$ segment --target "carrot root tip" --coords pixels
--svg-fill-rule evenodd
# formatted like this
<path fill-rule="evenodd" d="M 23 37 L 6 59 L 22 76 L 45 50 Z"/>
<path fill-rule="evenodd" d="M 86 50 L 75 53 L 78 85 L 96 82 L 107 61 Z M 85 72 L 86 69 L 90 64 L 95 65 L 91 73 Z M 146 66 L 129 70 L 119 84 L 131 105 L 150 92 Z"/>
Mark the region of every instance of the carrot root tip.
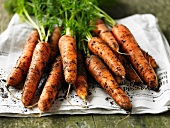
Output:
<path fill-rule="evenodd" d="M 68 89 L 66 96 L 66 99 L 68 99 L 68 96 L 70 92 L 71 84 L 69 84 Z"/>
<path fill-rule="evenodd" d="M 9 94 L 10 95 L 14 98 L 18 100 L 22 100 L 21 99 L 17 97 L 9 90 L 9 86 L 8 85 L 4 87 L 6 88 L 6 89 Z"/>
<path fill-rule="evenodd" d="M 116 126 L 121 122 L 126 119 L 130 116 L 130 112 L 128 115 L 121 119 L 116 122 L 115 125 Z"/>
<path fill-rule="evenodd" d="M 26 108 L 31 109 L 38 105 L 38 102 L 30 106 L 26 106 Z"/>

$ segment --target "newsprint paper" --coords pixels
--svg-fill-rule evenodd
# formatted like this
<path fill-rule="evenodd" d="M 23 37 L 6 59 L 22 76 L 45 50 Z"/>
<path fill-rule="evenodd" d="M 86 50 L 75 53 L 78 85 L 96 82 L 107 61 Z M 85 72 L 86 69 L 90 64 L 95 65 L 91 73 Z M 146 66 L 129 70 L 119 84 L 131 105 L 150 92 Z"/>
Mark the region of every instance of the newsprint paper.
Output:
<path fill-rule="evenodd" d="M 121 19 L 115 20 L 119 23 L 126 25 L 134 35 L 140 47 L 149 53 L 155 59 L 158 66 L 156 70 L 159 79 L 159 91 L 153 91 L 146 88 L 146 85 L 136 85 L 132 82 L 125 81 L 120 85 L 122 89 L 126 92 L 130 99 L 132 103 L 133 107 L 131 114 L 141 114 L 148 113 L 155 114 L 164 112 L 169 110 L 170 106 L 170 48 L 168 43 L 166 39 L 160 29 L 158 25 L 158 19 L 151 14 L 137 14 Z M 11 20 L 7 28 L 0 36 L 0 101 L 0 116 L 10 116 L 15 117 L 26 116 L 39 116 L 40 110 L 36 106 L 30 109 L 24 107 L 20 99 L 22 94 L 22 87 L 18 88 L 13 88 L 11 87 L 7 89 L 5 83 L 7 76 L 11 70 L 14 66 L 17 60 L 20 55 L 25 42 L 29 34 L 33 28 L 27 24 L 20 21 L 19 17 L 16 13 Z M 74 89 L 71 89 L 68 99 L 65 98 L 67 89 L 62 89 L 57 96 L 49 111 L 44 113 L 42 111 L 42 116 L 57 114 L 122 114 L 127 114 L 127 112 L 119 107 L 107 93 L 106 93 L 91 77 L 88 84 L 89 85 L 88 94 L 86 103 L 79 98 L 75 93 Z M 40 91 L 37 91 L 34 100 L 37 102 Z M 41 86 L 39 86 L 39 90 L 41 90 Z"/>

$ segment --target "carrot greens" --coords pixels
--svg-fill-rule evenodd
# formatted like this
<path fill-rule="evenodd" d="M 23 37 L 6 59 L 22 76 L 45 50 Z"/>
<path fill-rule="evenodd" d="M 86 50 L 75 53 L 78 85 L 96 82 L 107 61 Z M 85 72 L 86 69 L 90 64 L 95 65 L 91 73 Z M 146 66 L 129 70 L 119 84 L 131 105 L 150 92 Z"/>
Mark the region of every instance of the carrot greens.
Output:
<path fill-rule="evenodd" d="M 103 18 L 105 19 L 106 23 L 113 27 L 114 26 L 117 24 L 115 20 L 111 17 L 104 11 L 96 5 L 91 2 L 88 3 L 95 8 L 94 12 L 98 17 Z"/>
<path fill-rule="evenodd" d="M 53 0 L 30 0 L 29 2 L 25 0 L 17 0 L 18 6 L 16 8 L 16 13 L 18 13 L 21 19 L 26 22 L 34 28 L 38 30 L 40 37 L 40 41 L 44 41 L 47 42 L 49 36 L 52 32 L 54 24 L 59 24 L 59 19 L 54 15 L 58 13 L 56 7 L 57 9 L 57 7 L 53 5 L 55 1 Z M 32 12 L 28 11 L 28 10 L 32 9 Z M 33 17 L 34 15 L 34 19 Z"/>

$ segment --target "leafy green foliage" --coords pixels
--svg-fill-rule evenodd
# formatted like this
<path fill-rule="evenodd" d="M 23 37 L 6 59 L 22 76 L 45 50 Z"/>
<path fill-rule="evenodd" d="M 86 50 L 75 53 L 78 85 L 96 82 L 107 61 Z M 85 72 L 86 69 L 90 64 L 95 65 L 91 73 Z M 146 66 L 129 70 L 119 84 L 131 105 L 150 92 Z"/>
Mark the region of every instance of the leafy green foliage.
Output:
<path fill-rule="evenodd" d="M 15 9 L 17 5 L 17 0 L 6 0 L 4 3 L 5 10 L 6 9 L 9 13 L 10 14 L 14 14 L 15 13 Z"/>
<path fill-rule="evenodd" d="M 42 41 L 46 41 L 48 40 L 48 36 L 52 33 L 53 29 L 53 25 L 55 24 L 59 24 L 59 20 L 56 15 L 58 13 L 57 9 L 58 10 L 56 6 L 54 6 L 55 4 L 55 0 L 31 0 L 33 7 L 34 14 L 36 21 L 37 25 L 38 25 L 40 30 L 41 38 Z"/>
<path fill-rule="evenodd" d="M 20 2 L 21 1 L 15 0 L 7 0 L 4 2 L 4 6 L 6 10 L 7 10 L 9 14 L 15 14 L 17 11 L 17 9 L 20 5 L 21 7 Z M 31 15 L 33 15 L 33 12 L 32 7 L 28 6 L 27 5 L 27 9 L 26 7 L 28 13 Z M 24 3 L 27 3 L 25 2 L 30 3 L 30 0 L 24 0 Z"/>
<path fill-rule="evenodd" d="M 8 9 L 13 13 L 17 13 L 20 15 L 21 19 L 32 25 L 33 27 L 37 29 L 40 35 L 41 42 L 42 41 L 47 41 L 50 34 L 52 33 L 54 24 L 60 24 L 59 17 L 62 21 L 62 25 L 63 29 L 62 34 L 65 34 L 73 36 L 79 42 L 78 47 L 78 48 L 82 48 L 81 49 L 85 47 L 84 43 L 82 43 L 85 39 L 90 38 L 90 33 L 94 28 L 96 19 L 103 18 L 110 25 L 114 25 L 115 21 L 100 8 L 98 6 L 102 4 L 105 5 L 109 3 L 110 2 L 115 2 L 118 0 L 108 0 L 104 1 L 100 0 L 7 0 L 5 4 Z M 35 21 L 31 18 L 32 14 L 35 18 Z"/>

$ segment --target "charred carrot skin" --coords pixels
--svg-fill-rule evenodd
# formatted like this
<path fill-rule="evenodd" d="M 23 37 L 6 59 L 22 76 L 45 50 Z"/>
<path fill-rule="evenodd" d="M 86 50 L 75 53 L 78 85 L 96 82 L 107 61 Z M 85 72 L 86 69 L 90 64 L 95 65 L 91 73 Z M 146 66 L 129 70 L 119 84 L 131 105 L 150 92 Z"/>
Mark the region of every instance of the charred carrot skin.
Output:
<path fill-rule="evenodd" d="M 139 46 L 134 37 L 130 31 L 126 26 L 119 24 L 112 28 L 112 32 L 114 36 L 118 42 L 120 47 L 125 53 L 129 54 L 129 59 L 133 66 L 140 76 L 148 86 L 150 88 L 154 90 L 157 90 L 158 88 L 158 81 L 156 73 L 155 73 L 153 68 L 150 65 L 144 56 Z"/>
<path fill-rule="evenodd" d="M 50 44 L 51 50 L 50 60 L 52 61 L 55 60 L 55 59 L 57 55 L 58 53 L 59 55 L 59 52 L 58 43 L 61 36 L 60 32 L 60 28 L 59 27 L 55 27 L 53 32 L 50 38 L 50 42 L 49 40 Z"/>
<path fill-rule="evenodd" d="M 98 56 L 102 58 L 107 65 L 108 65 L 112 72 L 116 74 L 118 76 L 123 76 L 124 78 L 125 74 L 125 70 L 123 66 L 120 62 L 119 60 L 114 53 L 108 46 L 108 45 L 103 42 L 99 37 L 92 37 L 90 41 L 88 43 L 88 47 L 91 52 Z"/>
<path fill-rule="evenodd" d="M 121 89 L 117 83 L 108 69 L 100 59 L 95 55 L 92 55 L 86 59 L 86 66 L 88 70 L 99 84 L 103 87 L 106 91 L 114 100 L 119 106 L 125 110 L 130 111 L 131 111 L 132 107 L 131 101 L 130 100 L 126 93 Z"/>
<path fill-rule="evenodd" d="M 154 69 L 157 68 L 157 64 L 154 58 L 150 55 L 148 54 L 150 53 L 145 52 L 142 48 L 141 50 L 144 56 L 149 63 Z"/>
<path fill-rule="evenodd" d="M 125 76 L 128 80 L 133 81 L 134 81 L 135 84 L 139 84 L 143 82 L 137 73 L 133 68 L 129 62 L 127 61 L 126 57 L 120 54 L 116 53 L 115 53 L 122 64 L 124 66 L 126 74 Z"/>
<path fill-rule="evenodd" d="M 78 63 L 77 70 L 77 78 L 75 83 L 74 84 L 74 88 L 78 96 L 83 100 L 85 100 L 87 96 L 87 91 L 88 87 L 87 80 L 87 76 L 85 66 L 85 61 L 83 59 L 82 53 L 79 51 L 77 54 L 77 59 Z"/>
<path fill-rule="evenodd" d="M 26 79 L 23 90 L 22 99 L 22 104 L 23 102 L 24 106 L 26 106 L 30 105 L 31 102 L 38 85 L 42 76 L 44 68 L 45 68 L 46 64 L 48 61 L 50 57 L 50 53 L 51 51 L 49 43 L 41 42 L 39 42 L 36 46 L 34 51 L 33 54 L 32 60 L 30 66 Z"/>
<path fill-rule="evenodd" d="M 7 85 L 10 86 L 16 86 L 24 80 L 29 69 L 29 68 L 31 61 L 33 52 L 37 43 L 38 43 L 39 35 L 37 30 L 33 30 L 28 37 L 25 44 L 21 55 L 17 61 L 15 66 L 12 70 L 8 76 L 7 81 Z"/>
<path fill-rule="evenodd" d="M 55 98 L 61 87 L 63 79 L 64 75 L 63 77 L 63 72 L 61 56 L 58 56 L 52 65 L 52 68 L 49 74 L 49 76 L 44 87 L 39 99 L 38 103 L 38 107 L 41 111 L 45 112 L 49 110 L 52 105 L 53 101 L 54 103 Z"/>
<path fill-rule="evenodd" d="M 59 40 L 59 50 L 62 58 L 63 66 L 65 81 L 70 84 L 74 84 L 76 80 L 77 74 L 77 53 L 76 42 L 72 36 L 67 35 L 63 35 Z"/>
<path fill-rule="evenodd" d="M 98 19 L 96 22 L 96 29 L 92 31 L 103 40 L 113 51 L 118 52 L 119 50 L 119 46 L 111 31 L 110 30 L 106 25 L 101 19 Z"/>

